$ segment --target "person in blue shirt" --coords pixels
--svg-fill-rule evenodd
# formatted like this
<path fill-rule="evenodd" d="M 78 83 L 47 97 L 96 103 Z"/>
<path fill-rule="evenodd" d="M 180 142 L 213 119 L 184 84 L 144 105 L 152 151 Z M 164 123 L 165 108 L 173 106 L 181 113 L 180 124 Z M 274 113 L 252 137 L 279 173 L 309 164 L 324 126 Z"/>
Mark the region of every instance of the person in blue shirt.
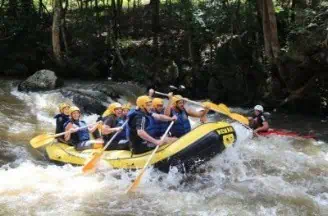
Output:
<path fill-rule="evenodd" d="M 64 135 L 65 141 L 70 141 L 74 146 L 76 150 L 81 151 L 87 149 L 98 148 L 102 148 L 103 146 L 103 140 L 100 139 L 96 140 L 90 140 L 90 137 L 89 132 L 93 132 L 98 128 L 98 124 L 82 129 L 78 128 L 87 126 L 86 122 L 82 120 L 80 120 L 81 114 L 80 110 L 77 106 L 72 106 L 69 111 L 70 115 L 70 120 L 69 120 L 64 124 L 65 130 L 69 132 Z"/>
<path fill-rule="evenodd" d="M 173 97 L 173 93 L 169 93 L 169 103 L 165 110 L 164 114 L 168 116 L 177 116 L 177 119 L 172 127 L 170 132 L 173 137 L 175 137 L 179 138 L 191 131 L 191 125 L 188 116 L 200 118 L 202 122 L 207 120 L 205 119 L 206 115 L 209 110 L 208 108 L 205 108 L 205 110 L 197 111 L 185 107 L 185 103 L 184 98 L 180 95 L 174 95 Z"/>
<path fill-rule="evenodd" d="M 155 124 L 153 119 L 164 121 L 175 121 L 177 117 L 169 117 L 164 115 L 158 114 L 152 112 L 152 99 L 148 96 L 144 95 L 137 98 L 136 105 L 137 103 L 137 108 L 134 110 L 129 112 L 128 117 L 128 126 L 129 128 L 128 133 L 130 144 L 131 151 L 135 154 L 140 154 L 149 151 L 153 149 L 158 145 L 162 145 L 164 143 L 170 143 L 177 139 L 167 137 L 163 140 L 160 139 L 160 137 L 155 137 L 154 130 Z"/>

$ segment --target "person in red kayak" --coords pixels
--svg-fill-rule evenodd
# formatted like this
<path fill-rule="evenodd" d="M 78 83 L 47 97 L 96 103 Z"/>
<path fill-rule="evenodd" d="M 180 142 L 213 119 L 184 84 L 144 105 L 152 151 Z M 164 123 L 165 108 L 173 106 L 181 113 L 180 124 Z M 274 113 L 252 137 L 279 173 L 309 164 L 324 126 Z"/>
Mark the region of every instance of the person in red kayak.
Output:
<path fill-rule="evenodd" d="M 250 126 L 254 131 L 252 132 L 256 133 L 261 132 L 265 132 L 269 130 L 269 125 L 265 118 L 263 114 L 264 110 L 263 106 L 259 105 L 256 105 L 254 108 L 254 114 L 253 116 L 249 118 L 250 122 Z"/>

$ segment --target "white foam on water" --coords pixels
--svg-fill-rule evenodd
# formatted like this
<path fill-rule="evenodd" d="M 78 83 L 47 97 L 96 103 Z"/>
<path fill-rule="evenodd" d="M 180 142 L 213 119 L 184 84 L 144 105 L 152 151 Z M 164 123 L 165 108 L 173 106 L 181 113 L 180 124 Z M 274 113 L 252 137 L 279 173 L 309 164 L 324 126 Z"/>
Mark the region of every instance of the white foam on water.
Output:
<path fill-rule="evenodd" d="M 21 147 L 12 148 L 12 153 L 18 156 L 16 166 L 3 165 L 0 169 L 0 215 L 118 215 L 324 215 L 328 208 L 328 197 L 327 193 L 328 177 L 328 156 L 326 144 L 316 145 L 310 142 L 279 137 L 258 137 L 251 140 L 252 132 L 238 123 L 232 123 L 237 135 L 237 143 L 201 167 L 206 171 L 190 174 L 178 173 L 176 168 L 172 168 L 168 174 L 160 172 L 152 167 L 147 169 L 136 192 L 129 194 L 124 193 L 139 172 L 112 169 L 105 162 L 101 162 L 96 173 L 85 175 L 81 174 L 81 167 L 74 167 L 70 165 L 56 166 L 47 162 L 41 166 L 32 161 L 25 160 L 32 157 Z M 41 130 L 50 131 L 54 129 L 54 121 L 53 117 L 57 112 L 57 105 L 63 101 L 72 103 L 56 92 L 36 93 L 21 93 L 14 90 L 12 94 L 24 101 L 30 109 L 31 114 L 37 116 L 37 126 L 30 123 L 15 124 L 9 131 L 14 134 L 21 130 L 28 132 Z M 96 121 L 98 115 L 87 115 L 82 117 L 88 124 Z M 192 119 L 192 126 L 198 125 L 198 119 Z M 246 112 L 242 110 L 233 109 L 235 111 Z"/>

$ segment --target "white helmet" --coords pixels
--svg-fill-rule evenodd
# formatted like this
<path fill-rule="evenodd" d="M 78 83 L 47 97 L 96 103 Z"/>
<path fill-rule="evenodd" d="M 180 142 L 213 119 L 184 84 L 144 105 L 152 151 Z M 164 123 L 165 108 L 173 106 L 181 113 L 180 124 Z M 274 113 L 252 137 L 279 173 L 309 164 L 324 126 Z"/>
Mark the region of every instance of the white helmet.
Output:
<path fill-rule="evenodd" d="M 254 108 L 254 110 L 256 110 L 261 112 L 265 111 L 264 110 L 263 106 L 259 105 L 256 105 Z"/>

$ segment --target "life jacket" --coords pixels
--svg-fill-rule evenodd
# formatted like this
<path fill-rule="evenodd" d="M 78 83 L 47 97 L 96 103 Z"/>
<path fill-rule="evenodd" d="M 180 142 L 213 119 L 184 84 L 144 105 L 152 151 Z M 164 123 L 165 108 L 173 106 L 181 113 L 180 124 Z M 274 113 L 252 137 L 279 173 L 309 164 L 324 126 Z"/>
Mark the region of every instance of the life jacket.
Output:
<path fill-rule="evenodd" d="M 59 114 L 57 114 L 57 115 L 53 117 L 56 119 L 56 132 L 54 133 L 61 133 L 65 131 L 64 125 L 68 120 L 69 122 L 69 116 L 62 113 Z"/>
<path fill-rule="evenodd" d="M 190 122 L 189 121 L 187 112 L 184 110 L 183 110 L 179 112 L 173 109 L 171 111 L 171 116 L 176 115 L 177 117 L 177 119 L 173 125 L 170 132 L 171 132 L 171 135 L 178 138 L 184 135 L 189 132 L 190 132 L 191 128 Z"/>
<path fill-rule="evenodd" d="M 145 122 L 146 128 L 143 129 L 151 136 L 155 136 L 154 135 L 156 131 L 154 127 L 154 118 L 150 115 L 148 115 L 139 110 L 133 110 L 129 112 L 127 116 L 128 116 L 128 125 L 130 128 L 130 123 L 133 118 L 137 115 L 141 115 L 146 117 L 146 122 L 147 120 L 146 124 Z M 127 130 L 129 130 L 128 128 Z"/>
<path fill-rule="evenodd" d="M 85 129 L 80 129 L 80 130 L 76 132 L 71 134 L 71 140 L 74 145 L 76 145 L 81 142 L 85 141 L 90 140 L 90 137 L 88 128 L 83 128 Z M 70 119 L 71 120 L 67 121 L 64 125 L 64 129 L 70 123 L 71 123 L 79 127 L 83 127 L 87 126 L 86 122 L 82 120 L 75 121 Z"/>
<path fill-rule="evenodd" d="M 257 115 L 253 115 L 253 121 L 251 125 L 252 130 L 253 129 L 256 129 L 263 126 L 263 122 L 267 121 L 266 120 L 263 114 L 261 112 L 260 114 L 256 116 Z"/>
<path fill-rule="evenodd" d="M 123 130 L 118 133 L 113 141 L 115 142 L 119 142 L 121 140 L 126 140 L 127 138 L 127 134 L 126 129 L 127 131 L 127 127 L 126 124 L 123 128 Z M 103 122 L 104 121 L 108 118 L 110 117 L 114 117 L 115 119 L 115 125 L 112 127 L 121 127 L 124 123 L 125 122 L 123 118 L 119 118 L 117 117 L 113 114 L 109 115 L 103 118 Z M 109 136 L 107 135 L 108 137 L 107 138 L 108 140 L 115 134 L 113 133 L 114 134 L 109 134 Z"/>
<path fill-rule="evenodd" d="M 131 126 L 132 122 L 136 116 L 140 116 L 145 117 L 146 121 L 144 124 L 145 124 L 145 128 L 144 129 L 148 134 L 152 136 L 152 131 L 153 131 L 152 127 L 153 127 L 151 118 L 153 118 L 151 116 L 146 114 L 139 110 L 131 110 L 128 114 L 128 123 L 127 136 L 130 142 L 130 147 L 133 153 L 134 152 L 145 152 L 147 147 L 148 146 L 145 146 L 146 141 L 142 139 L 142 138 L 138 136 L 136 128 L 132 128 Z"/>
<path fill-rule="evenodd" d="M 151 132 L 150 132 L 152 137 L 156 138 L 160 138 L 165 132 L 168 126 L 168 122 L 158 120 L 151 116 L 151 126 L 152 124 Z M 155 111 L 153 112 L 156 114 L 164 114 L 164 111 L 158 113 Z"/>

